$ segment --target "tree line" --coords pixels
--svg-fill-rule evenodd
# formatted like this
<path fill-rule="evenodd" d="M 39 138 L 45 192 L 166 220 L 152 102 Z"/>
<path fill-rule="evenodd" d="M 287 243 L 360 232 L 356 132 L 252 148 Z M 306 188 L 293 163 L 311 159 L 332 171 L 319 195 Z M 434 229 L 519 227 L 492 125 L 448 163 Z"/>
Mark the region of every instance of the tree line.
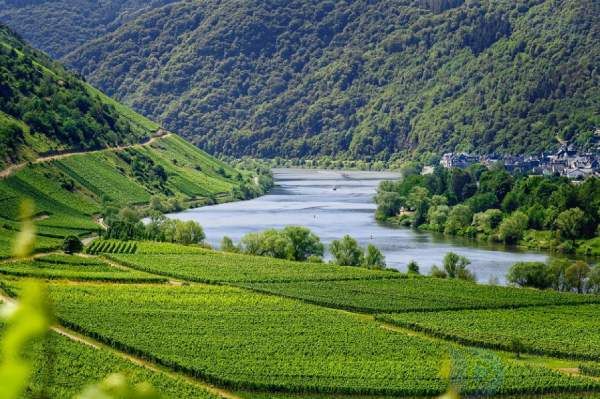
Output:
<path fill-rule="evenodd" d="M 589 239 L 600 235 L 600 178 L 592 177 L 582 182 L 574 183 L 563 177 L 511 175 L 501 165 L 490 168 L 477 164 L 464 169 L 458 168 L 446 169 L 438 165 L 429 176 L 420 174 L 418 168 L 405 168 L 403 180 L 382 182 L 375 199 L 377 205 L 376 218 L 380 220 L 442 233 L 511 244 L 523 243 L 524 239 L 536 236 L 527 233 L 538 231 L 552 242 L 552 248 L 564 252 L 575 252 L 579 239 Z"/>

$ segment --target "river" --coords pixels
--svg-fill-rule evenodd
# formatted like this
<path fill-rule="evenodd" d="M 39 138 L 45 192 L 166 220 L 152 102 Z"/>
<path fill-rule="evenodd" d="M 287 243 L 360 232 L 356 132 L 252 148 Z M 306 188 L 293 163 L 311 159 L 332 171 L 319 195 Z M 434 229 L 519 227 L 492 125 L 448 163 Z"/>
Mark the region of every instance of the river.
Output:
<path fill-rule="evenodd" d="M 209 243 L 217 248 L 223 236 L 230 236 L 236 243 L 245 233 L 290 225 L 301 225 L 309 228 L 318 235 L 325 244 L 348 234 L 355 238 L 363 245 L 371 243 L 380 248 L 385 255 L 388 266 L 404 271 L 409 261 L 417 261 L 423 273 L 427 273 L 434 264 L 441 265 L 444 255 L 450 250 L 471 259 L 470 269 L 475 272 L 478 281 L 486 283 L 495 278 L 499 283 L 504 285 L 506 274 L 511 265 L 520 261 L 546 261 L 547 255 L 539 253 L 514 250 L 500 245 L 480 244 L 467 240 L 450 238 L 425 232 L 418 232 L 412 229 L 383 226 L 374 221 L 375 204 L 373 200 L 378 184 L 383 180 L 395 179 L 399 176 L 390 172 L 370 172 L 292 169 L 275 169 L 273 172 L 276 186 L 269 194 L 252 200 L 209 206 L 188 210 L 167 216 L 184 220 L 195 220 L 203 226 Z"/>

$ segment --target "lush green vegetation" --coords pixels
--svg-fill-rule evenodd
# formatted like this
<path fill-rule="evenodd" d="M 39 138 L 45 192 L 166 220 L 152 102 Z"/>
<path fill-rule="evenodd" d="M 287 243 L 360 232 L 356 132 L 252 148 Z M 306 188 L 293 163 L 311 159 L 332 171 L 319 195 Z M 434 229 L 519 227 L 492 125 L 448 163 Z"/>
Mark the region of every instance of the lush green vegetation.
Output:
<path fill-rule="evenodd" d="M 86 252 L 90 254 L 101 254 L 105 253 L 116 254 L 134 254 L 137 250 L 137 243 L 135 242 L 114 240 L 94 240 L 90 246 L 86 248 Z"/>
<path fill-rule="evenodd" d="M 99 2 L 91 2 L 79 0 L 65 0 L 49 2 L 39 1 L 0 0 L 0 20 L 16 29 L 24 38 L 55 58 L 59 58 L 88 41 L 94 39 L 107 32 L 111 32 L 140 12 L 172 2 L 168 0 L 115 0 Z M 26 26 L 36 26 L 36 29 L 21 29 Z M 64 26 L 63 30 L 55 29 L 59 26 Z"/>
<path fill-rule="evenodd" d="M 154 132 L 139 124 L 124 115 L 103 97 L 89 91 L 86 84 L 41 53 L 32 49 L 15 36 L 4 26 L 0 26 L 0 114 L 0 167 L 31 158 L 38 154 L 58 152 L 66 150 L 87 150 L 137 142 Z"/>
<path fill-rule="evenodd" d="M 428 332 L 438 336 L 469 344 L 501 349 L 510 350 L 515 339 L 521 342 L 526 352 L 562 357 L 596 360 L 600 359 L 598 320 L 600 313 L 600 305 L 581 305 L 577 306 L 558 306 L 536 307 L 508 310 L 495 310 L 491 309 L 448 312 L 414 313 L 393 314 L 381 317 L 382 319 L 403 326 Z"/>
<path fill-rule="evenodd" d="M 600 303 L 600 296 L 555 293 L 550 291 L 541 292 L 536 290 L 494 286 L 484 286 L 458 280 L 445 280 L 422 277 L 409 277 L 400 279 L 341 281 L 309 281 L 282 283 L 255 283 L 242 285 L 258 291 L 289 297 L 301 299 L 305 301 L 331 307 L 370 313 L 434 311 L 468 309 L 508 309 L 533 306 L 587 303 Z"/>
<path fill-rule="evenodd" d="M 585 261 L 579 261 L 571 262 L 567 260 L 559 259 L 554 259 L 547 264 L 542 262 L 523 262 L 517 263 L 511 267 L 508 276 L 508 281 L 514 284 L 524 287 L 533 287 L 541 289 L 551 288 L 558 291 L 576 291 L 580 293 L 600 293 L 600 265 L 590 267 Z"/>
<path fill-rule="evenodd" d="M 37 258 L 31 261 L 23 261 L 0 264 L 0 274 L 22 277 L 28 277 L 48 279 L 83 280 L 126 282 L 163 282 L 167 280 L 166 278 L 149 274 L 143 272 L 120 269 L 112 266 L 96 258 L 92 259 L 75 256 L 61 256 L 54 255 L 47 257 Z"/>
<path fill-rule="evenodd" d="M 227 252 L 242 252 L 246 254 L 260 256 L 267 256 L 275 258 L 302 261 L 308 260 L 313 261 L 320 262 L 324 252 L 324 246 L 321 242 L 319 237 L 312 233 L 308 228 L 296 226 L 288 226 L 281 230 L 272 229 L 261 232 L 251 233 L 246 234 L 242 239 L 239 246 L 235 247 L 232 242 L 228 237 L 224 237 L 222 242 L 221 249 Z"/>
<path fill-rule="evenodd" d="M 524 367 L 483 350 L 467 349 L 437 341 L 386 331 L 372 322 L 356 316 L 272 296 L 265 296 L 232 288 L 215 286 L 171 287 L 85 285 L 71 286 L 53 284 L 49 289 L 60 319 L 75 328 L 122 349 L 142 355 L 165 365 L 217 383 L 239 388 L 266 389 L 292 392 L 296 391 L 397 394 L 433 394 L 445 390 L 446 383 L 439 375 L 440 358 L 449 353 L 462 363 L 456 377 L 464 392 L 541 392 L 559 389 L 583 389 L 594 385 L 594 381 L 576 379 L 538 367 Z M 498 371 L 504 376 L 501 381 L 494 380 Z M 476 378 L 477 370 L 488 370 Z"/>
<path fill-rule="evenodd" d="M 72 22 L 73 13 L 53 13 L 47 3 L 6 6 L 1 18 L 44 49 L 63 55 L 57 44 L 66 41 L 82 46 L 64 59 L 102 89 L 178 131 L 209 151 L 270 158 L 277 155 L 289 158 L 327 155 L 339 158 L 387 159 L 396 156 L 420 155 L 428 158 L 427 151 L 459 150 L 489 152 L 541 152 L 557 145 L 556 135 L 585 145 L 600 122 L 596 106 L 599 99 L 598 74 L 593 61 L 600 53 L 593 31 L 598 8 L 594 1 L 521 0 L 517 1 L 456 2 L 457 7 L 439 7 L 453 2 L 410 0 L 347 1 L 301 0 L 272 3 L 225 1 L 197 2 L 179 1 L 106 24 L 124 8 L 140 2 L 126 1 L 124 6 L 101 6 L 85 13 L 86 24 Z M 55 7 L 90 9 L 89 3 L 61 0 Z M 165 2 L 151 2 L 149 8 Z"/>
<path fill-rule="evenodd" d="M 202 282 L 264 282 L 271 281 L 276 282 L 295 281 L 373 279 L 402 278 L 401 274 L 390 271 L 380 271 L 361 268 L 350 268 L 327 264 L 318 263 L 298 262 L 267 257 L 262 257 L 198 249 L 196 254 L 196 247 L 192 247 L 194 254 L 172 253 L 165 254 L 159 245 L 157 251 L 150 254 L 118 255 L 110 255 L 111 259 L 133 268 L 144 271 L 191 281 Z M 140 245 L 137 252 L 153 252 L 147 250 Z"/>
<path fill-rule="evenodd" d="M 34 362 L 34 373 L 23 397 L 30 398 L 42 397 L 53 398 L 70 398 L 81 392 L 90 385 L 98 382 L 110 374 L 121 373 L 127 377 L 130 383 L 149 383 L 165 398 L 179 399 L 184 398 L 200 398 L 213 399 L 217 397 L 179 378 L 174 378 L 158 372 L 154 372 L 121 358 L 107 350 L 95 349 L 71 340 L 56 333 L 51 333 L 44 342 L 38 342 L 26 352 Z M 54 355 L 51 357 L 46 356 L 50 351 Z"/>
<path fill-rule="evenodd" d="M 480 165 L 474 165 L 466 169 L 445 169 L 438 166 L 431 175 L 408 174 L 399 182 L 385 182 L 380 185 L 376 199 L 378 205 L 377 214 L 378 219 L 399 223 L 452 235 L 458 235 L 513 244 L 536 244 L 530 235 L 527 240 L 523 240 L 528 231 L 550 231 L 553 242 L 544 244 L 547 248 L 567 252 L 574 252 L 581 243 L 578 239 L 591 239 L 599 233 L 600 215 L 600 178 L 590 178 L 578 185 L 565 178 L 534 176 L 513 176 L 500 167 L 488 169 Z"/>

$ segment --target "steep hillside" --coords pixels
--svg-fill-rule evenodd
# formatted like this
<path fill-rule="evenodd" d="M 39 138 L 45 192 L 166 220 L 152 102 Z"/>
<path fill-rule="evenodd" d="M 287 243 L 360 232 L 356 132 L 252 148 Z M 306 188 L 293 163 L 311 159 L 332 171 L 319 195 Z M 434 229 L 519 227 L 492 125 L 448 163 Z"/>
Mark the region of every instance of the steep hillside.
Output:
<path fill-rule="evenodd" d="M 41 53 L 31 48 L 0 24 L 0 166 L 34 158 L 41 154 L 53 153 L 71 150 L 88 150 L 138 142 L 148 138 L 158 130 L 159 126 L 138 114 L 110 99 Z"/>
<path fill-rule="evenodd" d="M 32 49 L 3 27 L 0 32 L 0 120 L 2 161 L 0 171 L 0 258 L 9 255 L 14 234 L 20 229 L 23 216 L 20 205 L 31 199 L 34 205 L 32 215 L 37 226 L 38 238 L 36 242 L 38 250 L 54 248 L 61 244 L 63 237 L 72 234 L 83 236 L 101 228 L 94 219 L 104 214 L 107 209 L 121 209 L 128 206 L 145 207 L 150 203 L 152 208 L 165 211 L 174 210 L 187 205 L 199 205 L 249 196 L 261 192 L 249 173 L 242 173 L 210 156 L 174 134 L 160 130 L 159 126 L 106 96 L 64 69 L 44 55 Z"/>
<path fill-rule="evenodd" d="M 584 147 L 594 127 L 599 125 L 600 2 L 589 0 L 450 1 L 428 0 L 327 1 L 323 0 L 261 1 L 182 1 L 146 12 L 109 34 L 87 44 L 64 59 L 101 88 L 173 130 L 184 132 L 187 138 L 209 151 L 237 155 L 301 157 L 323 155 L 384 159 L 396 154 L 411 155 L 452 150 L 513 153 L 542 151 L 557 146 L 556 136 L 577 141 Z"/>
<path fill-rule="evenodd" d="M 99 1 L 87 0 L 0 0 L 0 21 L 12 27 L 28 41 L 34 44 L 38 48 L 57 58 L 61 57 L 84 43 L 101 35 L 115 30 L 125 22 L 145 11 L 173 2 L 175 0 L 103 0 Z"/>

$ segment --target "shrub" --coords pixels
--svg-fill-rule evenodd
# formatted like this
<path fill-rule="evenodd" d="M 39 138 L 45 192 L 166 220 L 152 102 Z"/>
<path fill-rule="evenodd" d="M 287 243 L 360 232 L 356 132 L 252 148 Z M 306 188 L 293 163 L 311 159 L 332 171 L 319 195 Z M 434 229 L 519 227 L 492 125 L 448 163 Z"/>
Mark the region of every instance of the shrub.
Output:
<path fill-rule="evenodd" d="M 63 242 L 63 246 L 62 247 L 64 252 L 69 254 L 78 253 L 82 251 L 83 249 L 83 245 L 81 241 L 78 237 L 71 235 L 65 238 Z"/>

